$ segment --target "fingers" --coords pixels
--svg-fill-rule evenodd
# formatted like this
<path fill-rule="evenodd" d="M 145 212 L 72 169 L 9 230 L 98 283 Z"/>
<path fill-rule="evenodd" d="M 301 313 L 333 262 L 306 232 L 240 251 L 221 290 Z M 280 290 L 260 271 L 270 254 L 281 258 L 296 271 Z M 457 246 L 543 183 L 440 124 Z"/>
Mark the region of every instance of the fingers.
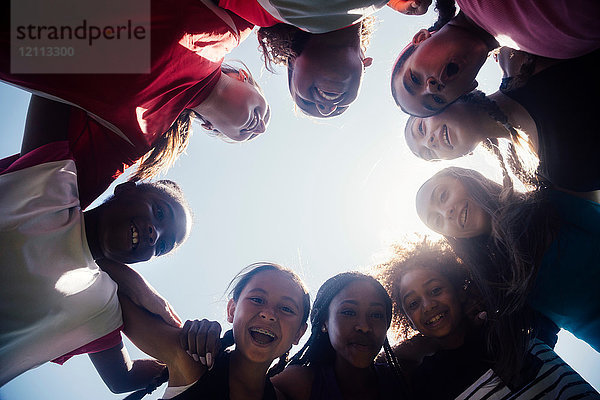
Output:
<path fill-rule="evenodd" d="M 201 363 L 211 370 L 216 356 L 220 350 L 220 339 L 221 327 L 219 323 L 215 321 L 209 321 L 204 319 L 202 320 L 186 321 L 179 335 L 180 344 L 194 360 Z"/>

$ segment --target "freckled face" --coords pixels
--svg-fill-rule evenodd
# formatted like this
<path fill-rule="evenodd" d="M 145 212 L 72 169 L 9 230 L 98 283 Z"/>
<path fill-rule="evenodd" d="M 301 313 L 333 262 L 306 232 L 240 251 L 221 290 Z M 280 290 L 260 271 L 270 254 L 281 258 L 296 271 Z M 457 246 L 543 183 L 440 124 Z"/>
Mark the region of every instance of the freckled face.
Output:
<path fill-rule="evenodd" d="M 386 316 L 385 307 L 385 299 L 370 282 L 358 280 L 348 285 L 335 296 L 329 306 L 329 317 L 325 324 L 332 345 L 336 352 L 336 359 L 341 362 L 346 363 L 358 368 L 366 368 L 370 366 L 383 345 L 389 323 Z"/>
<path fill-rule="evenodd" d="M 410 271 L 403 275 L 400 287 L 400 294 L 403 309 L 415 328 L 425 336 L 442 339 L 457 335 L 462 335 L 464 331 L 462 326 L 464 318 L 461 299 L 455 288 L 443 275 L 425 268 L 418 268 Z"/>
<path fill-rule="evenodd" d="M 431 229 L 440 234 L 457 238 L 468 238 L 491 233 L 491 218 L 472 197 L 460 181 L 450 176 L 434 176 L 424 183 L 417 193 L 416 200 L 417 215 Z"/>
<path fill-rule="evenodd" d="M 287 273 L 279 271 L 263 271 L 254 276 L 246 285 L 237 301 L 230 300 L 228 307 L 228 321 L 233 323 L 233 329 L 236 347 L 247 359 L 257 363 L 270 363 L 290 349 L 293 344 L 297 344 L 307 327 L 306 323 L 302 324 L 303 308 L 303 293 L 300 287 L 291 279 Z"/>

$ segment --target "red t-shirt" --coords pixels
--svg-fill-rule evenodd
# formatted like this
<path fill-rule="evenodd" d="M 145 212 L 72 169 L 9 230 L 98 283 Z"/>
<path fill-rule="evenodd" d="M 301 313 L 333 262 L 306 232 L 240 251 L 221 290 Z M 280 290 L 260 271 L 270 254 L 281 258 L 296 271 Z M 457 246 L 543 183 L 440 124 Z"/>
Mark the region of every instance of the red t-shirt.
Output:
<path fill-rule="evenodd" d="M 87 185 L 88 179 L 93 185 L 100 184 L 102 188 L 92 188 L 95 195 L 102 193 L 115 177 L 149 150 L 157 137 L 165 133 L 183 110 L 198 105 L 207 97 L 220 77 L 220 67 L 224 56 L 248 36 L 253 27 L 251 23 L 232 13 L 228 13 L 236 26 L 237 32 L 199 0 L 183 0 L 176 3 L 165 0 L 151 0 L 151 70 L 149 74 L 10 74 L 10 42 L 5 17 L 0 40 L 0 79 L 32 91 L 49 94 L 74 104 L 116 127 L 127 140 L 94 120 L 87 121 L 87 116 L 74 114 L 69 138 L 80 175 L 82 206 L 90 203 Z"/>
<path fill-rule="evenodd" d="M 259 27 L 270 27 L 282 22 L 275 18 L 260 5 L 257 0 L 219 0 L 219 7 L 230 11 Z"/>

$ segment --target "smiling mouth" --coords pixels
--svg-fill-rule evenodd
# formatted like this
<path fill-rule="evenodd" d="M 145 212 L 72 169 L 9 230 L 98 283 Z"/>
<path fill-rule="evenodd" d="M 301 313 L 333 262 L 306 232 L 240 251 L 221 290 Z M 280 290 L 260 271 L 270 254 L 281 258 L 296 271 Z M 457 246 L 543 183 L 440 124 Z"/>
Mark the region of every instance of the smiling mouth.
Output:
<path fill-rule="evenodd" d="M 437 323 L 441 320 L 446 317 L 447 312 L 443 312 L 441 313 L 436 315 L 430 319 L 426 321 L 425 320 L 425 325 L 433 325 Z"/>
<path fill-rule="evenodd" d="M 132 249 L 136 249 L 139 243 L 139 234 L 138 230 L 133 223 L 132 223 L 130 227 L 131 237 L 131 243 Z"/>
<path fill-rule="evenodd" d="M 276 335 L 269 330 L 262 328 L 254 327 L 249 329 L 250 334 L 253 340 L 262 345 L 268 344 L 272 342 L 276 339 Z"/>
<path fill-rule="evenodd" d="M 460 216 L 460 219 L 459 219 L 461 227 L 464 228 L 466 224 L 468 213 L 468 202 L 463 209 Z"/>
<path fill-rule="evenodd" d="M 444 124 L 442 128 L 442 139 L 445 145 L 450 148 L 453 149 L 453 145 L 451 143 L 449 138 L 449 134 L 447 126 Z"/>
<path fill-rule="evenodd" d="M 340 93 L 324 91 L 316 87 L 316 91 L 320 97 L 321 97 L 325 100 L 330 101 L 336 101 L 340 99 L 343 95 L 345 93 Z"/>

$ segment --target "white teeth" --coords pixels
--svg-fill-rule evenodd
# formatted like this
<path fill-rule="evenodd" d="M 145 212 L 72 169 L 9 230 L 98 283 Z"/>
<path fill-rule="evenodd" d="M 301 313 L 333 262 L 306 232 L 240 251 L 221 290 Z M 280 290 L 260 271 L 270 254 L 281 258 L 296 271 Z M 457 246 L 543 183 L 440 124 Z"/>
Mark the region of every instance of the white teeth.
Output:
<path fill-rule="evenodd" d="M 450 147 L 454 147 L 451 144 L 449 140 L 449 136 L 447 126 L 445 125 L 443 125 L 443 130 L 442 134 L 445 144 Z"/>
<path fill-rule="evenodd" d="M 467 217 L 467 212 L 468 206 L 469 205 L 465 206 L 461 214 L 461 224 L 463 227 L 465 226 Z"/>
<path fill-rule="evenodd" d="M 343 94 L 341 93 L 337 93 L 325 92 L 318 88 L 316 89 L 320 96 L 327 100 L 332 101 L 339 99 Z"/>
<path fill-rule="evenodd" d="M 273 338 L 275 338 L 275 335 L 271 332 L 265 329 L 259 328 L 251 328 L 251 331 L 263 334 L 269 336 Z"/>

